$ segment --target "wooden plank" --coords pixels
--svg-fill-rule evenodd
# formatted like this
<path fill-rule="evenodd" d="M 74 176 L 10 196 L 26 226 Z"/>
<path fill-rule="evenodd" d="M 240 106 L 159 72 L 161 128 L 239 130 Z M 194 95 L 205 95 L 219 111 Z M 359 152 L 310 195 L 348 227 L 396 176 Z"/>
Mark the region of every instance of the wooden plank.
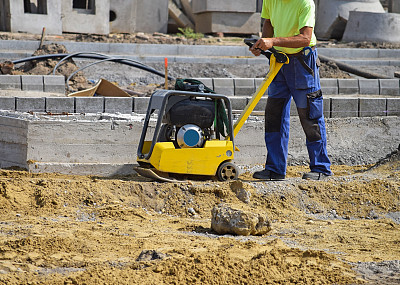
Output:
<path fill-rule="evenodd" d="M 185 14 L 189 19 L 192 23 L 196 23 L 195 22 L 194 18 L 195 19 L 192 8 L 192 0 L 181 0 L 181 3 L 183 7 L 183 10 Z"/>
<path fill-rule="evenodd" d="M 169 10 L 169 16 L 174 19 L 174 20 L 180 28 L 184 28 L 188 27 L 194 29 L 194 25 L 185 15 L 172 1 L 173 0 L 169 0 L 168 8 Z"/>

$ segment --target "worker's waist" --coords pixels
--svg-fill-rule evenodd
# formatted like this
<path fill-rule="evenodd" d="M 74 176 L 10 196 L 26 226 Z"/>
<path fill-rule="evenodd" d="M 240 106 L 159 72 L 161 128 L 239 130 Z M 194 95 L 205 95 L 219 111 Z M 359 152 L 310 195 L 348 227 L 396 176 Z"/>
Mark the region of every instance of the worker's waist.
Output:
<path fill-rule="evenodd" d="M 316 46 L 311 46 L 313 47 L 306 47 L 304 48 L 300 51 L 296 53 L 291 54 L 287 54 L 287 56 L 292 57 L 296 56 L 305 55 L 305 51 L 308 49 L 311 49 L 313 51 L 315 50 Z"/>

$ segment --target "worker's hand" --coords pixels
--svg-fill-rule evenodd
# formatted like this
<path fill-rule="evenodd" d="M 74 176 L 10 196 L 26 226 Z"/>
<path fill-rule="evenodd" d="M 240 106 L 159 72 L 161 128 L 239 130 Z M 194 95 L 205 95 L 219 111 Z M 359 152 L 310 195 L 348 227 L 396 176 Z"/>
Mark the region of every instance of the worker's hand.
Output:
<path fill-rule="evenodd" d="M 264 51 L 265 51 L 273 47 L 273 42 L 272 38 L 260 38 L 250 49 L 250 50 L 255 56 L 259 56 L 261 53 L 260 49 Z"/>

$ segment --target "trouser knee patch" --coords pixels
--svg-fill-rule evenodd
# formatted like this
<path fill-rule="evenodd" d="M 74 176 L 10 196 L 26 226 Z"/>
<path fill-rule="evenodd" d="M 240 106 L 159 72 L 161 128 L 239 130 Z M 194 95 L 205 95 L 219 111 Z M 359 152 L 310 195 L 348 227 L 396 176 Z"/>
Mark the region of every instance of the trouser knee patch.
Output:
<path fill-rule="evenodd" d="M 267 103 L 265 110 L 265 131 L 268 132 L 280 132 L 281 128 L 282 116 L 283 110 L 286 100 L 285 98 L 268 98 Z"/>
<path fill-rule="evenodd" d="M 308 115 L 309 111 L 308 108 L 298 108 L 298 112 L 301 124 L 306 135 L 307 140 L 310 142 L 318 141 L 321 140 L 321 135 L 320 128 L 318 123 L 318 119 L 310 119 Z"/>

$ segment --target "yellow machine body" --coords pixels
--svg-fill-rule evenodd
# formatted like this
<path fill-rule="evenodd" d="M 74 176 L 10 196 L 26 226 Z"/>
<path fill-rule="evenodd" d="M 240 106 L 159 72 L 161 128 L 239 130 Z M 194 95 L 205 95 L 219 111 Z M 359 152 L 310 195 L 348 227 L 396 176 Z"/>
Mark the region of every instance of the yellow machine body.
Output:
<path fill-rule="evenodd" d="M 160 142 L 156 143 L 151 156 L 149 159 L 138 159 L 139 162 L 149 163 L 156 169 L 161 172 L 182 174 L 205 175 L 214 176 L 220 164 L 226 161 L 231 161 L 234 157 L 234 149 L 232 141 L 222 140 L 212 140 L 210 141 L 206 141 L 204 147 L 200 148 L 176 148 L 172 142 Z M 148 151 L 152 141 L 145 141 L 143 152 Z"/>

